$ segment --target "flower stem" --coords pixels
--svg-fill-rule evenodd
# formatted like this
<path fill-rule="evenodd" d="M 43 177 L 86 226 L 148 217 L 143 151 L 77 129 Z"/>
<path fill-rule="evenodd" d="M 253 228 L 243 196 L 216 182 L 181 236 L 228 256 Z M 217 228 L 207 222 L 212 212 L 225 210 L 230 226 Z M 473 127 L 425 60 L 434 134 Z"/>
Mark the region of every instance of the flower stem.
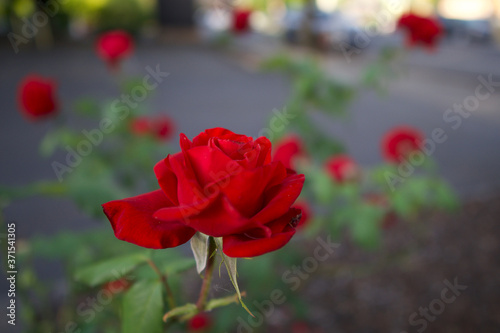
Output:
<path fill-rule="evenodd" d="M 209 239 L 209 248 L 207 254 L 207 262 L 205 270 L 205 274 L 204 276 L 202 285 L 199 296 L 196 306 L 200 312 L 205 310 L 207 303 L 208 294 L 209 292 L 213 274 L 213 270 L 215 262 L 215 257 L 214 252 L 216 249 L 216 245 L 214 240 L 211 236 Z"/>
<path fill-rule="evenodd" d="M 158 275 L 166 290 L 168 303 L 171 309 L 175 308 L 176 306 L 175 298 L 171 289 L 167 281 L 167 276 L 161 272 L 153 260 L 149 259 L 148 263 L 151 267 Z"/>

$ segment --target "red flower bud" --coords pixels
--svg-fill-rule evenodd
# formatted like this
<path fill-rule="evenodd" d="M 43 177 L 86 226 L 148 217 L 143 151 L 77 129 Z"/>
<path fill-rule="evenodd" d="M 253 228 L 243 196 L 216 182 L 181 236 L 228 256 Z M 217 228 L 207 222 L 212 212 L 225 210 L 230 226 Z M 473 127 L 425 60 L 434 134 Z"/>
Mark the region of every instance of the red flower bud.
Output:
<path fill-rule="evenodd" d="M 235 9 L 233 12 L 233 23 L 232 28 L 233 32 L 239 34 L 247 32 L 250 30 L 250 17 L 252 13 L 250 10 L 239 9 Z"/>
<path fill-rule="evenodd" d="M 327 171 L 330 175 L 336 182 L 341 183 L 347 181 L 357 180 L 359 178 L 360 172 L 359 168 L 356 162 L 347 155 L 336 155 L 327 160 L 325 164 Z"/>
<path fill-rule="evenodd" d="M 22 81 L 19 87 L 19 102 L 23 115 L 29 119 L 35 121 L 45 118 L 56 113 L 57 109 L 57 102 L 55 96 L 55 82 L 51 80 L 43 78 L 37 75 L 29 75 Z"/>
<path fill-rule="evenodd" d="M 132 120 L 130 124 L 130 128 L 132 133 L 138 136 L 148 135 L 152 135 L 156 138 L 161 141 L 165 141 L 171 138 L 174 132 L 174 127 L 173 122 L 168 116 L 163 115 L 152 118 L 141 116 L 143 117 L 138 117 Z"/>
<path fill-rule="evenodd" d="M 188 327 L 190 332 L 200 332 L 207 331 L 212 325 L 212 320 L 210 316 L 205 312 L 201 313 L 199 313 L 190 319 L 188 323 Z"/>
<path fill-rule="evenodd" d="M 97 53 L 110 67 L 114 68 L 118 65 L 121 60 L 129 56 L 133 50 L 134 46 L 133 40 L 131 36 L 126 32 L 121 30 L 115 30 L 104 33 L 100 36 L 97 42 Z"/>
<path fill-rule="evenodd" d="M 408 126 L 399 126 L 392 129 L 385 134 L 381 142 L 383 155 L 386 160 L 390 162 L 399 163 L 403 162 L 411 153 L 420 149 L 422 144 L 423 138 L 422 133 L 418 130 Z"/>
<path fill-rule="evenodd" d="M 443 34 L 443 29 L 441 25 L 437 20 L 425 17 L 421 17 L 411 13 L 400 16 L 397 24 L 398 28 L 407 32 L 407 43 L 410 47 L 419 44 L 423 45 L 431 49 L 434 48 L 439 38 Z"/>

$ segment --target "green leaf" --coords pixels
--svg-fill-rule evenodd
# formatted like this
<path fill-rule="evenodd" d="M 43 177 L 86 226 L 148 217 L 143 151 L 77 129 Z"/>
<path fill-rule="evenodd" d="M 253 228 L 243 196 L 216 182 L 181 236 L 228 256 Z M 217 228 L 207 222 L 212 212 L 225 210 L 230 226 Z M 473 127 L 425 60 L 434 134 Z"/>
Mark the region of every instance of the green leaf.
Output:
<path fill-rule="evenodd" d="M 163 326 L 162 317 L 164 310 L 163 293 L 160 281 L 150 281 L 146 280 L 135 283 L 125 295 L 123 302 L 123 306 L 122 333 L 136 333 L 140 332 L 155 333 L 163 333 Z"/>
<path fill-rule="evenodd" d="M 438 206 L 451 211 L 458 209 L 459 203 L 458 198 L 451 188 L 446 182 L 442 181 L 438 181 L 435 185 L 435 189 L 436 203 Z"/>
<path fill-rule="evenodd" d="M 99 116 L 100 112 L 100 109 L 98 104 L 94 99 L 90 98 L 83 98 L 75 102 L 75 111 L 79 114 L 86 116 L 94 117 L 95 116 Z"/>
<path fill-rule="evenodd" d="M 96 286 L 106 282 L 113 281 L 122 277 L 130 272 L 139 265 L 147 262 L 148 258 L 146 254 L 135 254 L 111 259 L 78 269 L 75 274 L 75 279 L 90 286 Z"/>
<path fill-rule="evenodd" d="M 312 189 L 316 198 L 317 198 L 320 203 L 327 203 L 331 201 L 335 185 L 329 175 L 325 172 L 319 169 L 315 169 L 317 170 L 312 170 L 312 172 L 308 173 L 307 178 L 311 181 Z"/>
<path fill-rule="evenodd" d="M 58 131 L 49 131 L 43 138 L 40 144 L 39 149 L 40 154 L 44 157 L 50 156 L 55 151 L 57 147 L 60 143 L 60 132 Z"/>
<path fill-rule="evenodd" d="M 253 315 L 245 304 L 242 300 L 241 293 L 238 286 L 237 279 L 237 258 L 232 258 L 225 255 L 222 250 L 223 248 L 222 239 L 221 237 L 217 238 L 214 237 L 214 240 L 222 258 L 222 260 L 225 265 L 230 279 L 237 293 L 239 301 L 243 308 L 252 316 Z"/>
<path fill-rule="evenodd" d="M 191 239 L 190 243 L 193 254 L 195 258 L 197 270 L 198 274 L 199 274 L 205 269 L 207 261 L 208 247 L 209 236 L 199 232 L 196 232 L 194 236 Z"/>

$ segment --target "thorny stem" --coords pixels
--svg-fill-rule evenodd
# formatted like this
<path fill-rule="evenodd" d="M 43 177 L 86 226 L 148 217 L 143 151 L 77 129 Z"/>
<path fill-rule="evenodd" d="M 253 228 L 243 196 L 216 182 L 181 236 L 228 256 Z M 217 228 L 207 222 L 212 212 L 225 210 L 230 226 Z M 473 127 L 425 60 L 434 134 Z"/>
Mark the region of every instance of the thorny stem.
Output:
<path fill-rule="evenodd" d="M 203 281 L 198 300 L 196 305 L 199 311 L 204 311 L 207 303 L 207 299 L 210 288 L 211 283 L 213 274 L 213 270 L 215 262 L 215 258 L 214 251 L 216 250 L 216 246 L 215 242 L 211 236 L 209 239 L 209 248 L 207 254 L 207 262 L 204 276 Z"/>
<path fill-rule="evenodd" d="M 153 260 L 149 259 L 148 263 L 151 267 L 158 275 L 166 290 L 168 303 L 171 309 L 175 308 L 176 306 L 175 298 L 171 289 L 167 281 L 167 276 L 161 272 Z"/>

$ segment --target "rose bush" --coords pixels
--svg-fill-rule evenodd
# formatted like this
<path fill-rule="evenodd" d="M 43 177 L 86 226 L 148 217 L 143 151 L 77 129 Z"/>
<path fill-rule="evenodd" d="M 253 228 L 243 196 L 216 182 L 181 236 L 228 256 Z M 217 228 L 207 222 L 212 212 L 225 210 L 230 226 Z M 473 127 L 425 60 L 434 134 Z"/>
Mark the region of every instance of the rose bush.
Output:
<path fill-rule="evenodd" d="M 305 177 L 287 168 L 280 162 L 271 160 L 271 143 L 267 138 L 261 137 L 255 140 L 244 135 L 239 135 L 222 128 L 214 128 L 201 133 L 191 141 L 182 133 L 180 140 L 181 152 L 168 156 L 157 164 L 154 169 L 161 189 L 134 197 L 110 202 L 103 205 L 104 212 L 111 223 L 117 238 L 148 248 L 168 248 L 177 246 L 189 241 L 196 232 L 223 239 L 223 252 L 230 257 L 254 257 L 280 248 L 286 244 L 295 233 L 295 228 L 300 218 L 300 210 L 291 207 L 301 192 Z"/>

